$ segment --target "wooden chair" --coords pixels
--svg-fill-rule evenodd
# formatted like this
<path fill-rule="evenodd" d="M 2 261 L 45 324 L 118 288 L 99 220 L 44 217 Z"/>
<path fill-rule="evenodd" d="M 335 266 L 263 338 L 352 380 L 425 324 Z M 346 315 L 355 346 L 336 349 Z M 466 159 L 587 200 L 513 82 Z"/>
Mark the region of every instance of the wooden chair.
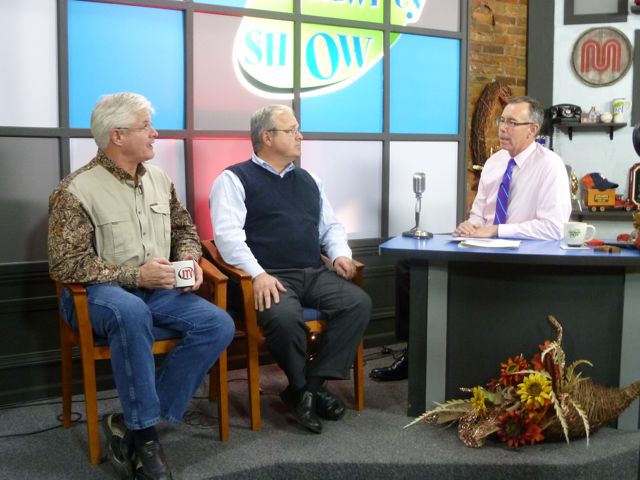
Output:
<path fill-rule="evenodd" d="M 239 285 L 241 296 L 242 312 L 230 312 L 236 321 L 236 329 L 243 329 L 246 335 L 247 361 L 251 422 L 252 431 L 259 431 L 261 424 L 259 370 L 259 344 L 265 341 L 262 330 L 258 325 L 253 296 L 251 275 L 244 271 L 227 264 L 222 258 L 215 245 L 213 240 L 202 241 L 203 252 L 222 272 Z M 353 369 L 354 373 L 355 408 L 358 412 L 364 409 L 363 366 L 363 341 L 361 340 L 357 348 Z M 322 312 L 315 309 L 304 307 L 303 314 L 310 334 L 322 332 L 326 326 Z M 362 288 L 364 265 L 356 260 L 357 272 L 353 282 Z"/>
<path fill-rule="evenodd" d="M 56 281 L 61 348 L 62 398 L 62 421 L 65 428 L 71 427 L 72 379 L 72 346 L 79 347 L 81 356 L 90 462 L 97 465 L 101 461 L 95 363 L 96 361 L 110 359 L 110 350 L 105 338 L 94 337 L 89 317 L 88 305 L 85 287 L 80 284 L 63 284 Z M 219 436 L 222 441 L 226 441 L 229 435 L 228 414 L 227 354 L 225 349 L 210 372 L 210 399 L 217 399 L 219 422 Z M 210 262 L 203 258 L 199 263 L 203 271 L 204 279 L 200 293 L 221 308 L 226 310 L 226 302 L 227 278 Z M 175 337 L 176 332 L 168 329 L 154 327 L 153 331 L 155 340 L 152 351 L 154 355 L 168 353 L 181 340 Z M 72 293 L 78 325 L 78 331 L 73 330 L 61 315 L 60 310 L 62 288 L 66 288 Z"/>

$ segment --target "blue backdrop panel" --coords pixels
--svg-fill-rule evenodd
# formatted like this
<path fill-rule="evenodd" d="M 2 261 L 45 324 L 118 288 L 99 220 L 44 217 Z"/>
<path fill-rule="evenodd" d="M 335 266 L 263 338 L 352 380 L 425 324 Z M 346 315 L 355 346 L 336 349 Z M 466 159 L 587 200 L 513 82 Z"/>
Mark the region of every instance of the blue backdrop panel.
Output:
<path fill-rule="evenodd" d="M 391 51 L 390 78 L 390 133 L 441 134 L 458 134 L 458 125 L 460 70 L 460 40 L 406 34 L 402 34 L 392 46 Z"/>
<path fill-rule="evenodd" d="M 288 12 L 292 12 L 292 0 L 196 0 L 200 3 L 245 8 L 251 8 L 271 11 Z"/>
<path fill-rule="evenodd" d="M 154 127 L 164 129 L 184 129 L 184 28 L 183 13 L 179 11 L 109 4 L 94 3 L 70 0 L 68 5 L 70 126 L 74 128 L 89 128 L 91 109 L 101 95 L 121 91 L 132 91 L 145 95 L 153 104 L 157 113 L 153 119 Z"/>
<path fill-rule="evenodd" d="M 301 127 L 303 131 L 316 132 L 320 131 L 331 132 L 376 133 L 382 132 L 382 121 L 383 103 L 382 90 L 383 82 L 382 59 L 360 78 L 348 86 L 335 92 L 311 97 L 303 97 L 301 101 Z"/>
<path fill-rule="evenodd" d="M 247 0 L 198 0 L 199 3 L 201 3 L 219 5 L 237 7 L 241 7 L 239 8 L 245 7 L 246 1 Z"/>

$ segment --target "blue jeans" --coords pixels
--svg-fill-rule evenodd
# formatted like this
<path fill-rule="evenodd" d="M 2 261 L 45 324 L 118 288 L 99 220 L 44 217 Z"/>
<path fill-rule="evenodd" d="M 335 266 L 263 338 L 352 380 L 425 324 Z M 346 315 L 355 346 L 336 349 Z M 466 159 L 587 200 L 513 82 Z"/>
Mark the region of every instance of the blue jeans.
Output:
<path fill-rule="evenodd" d="M 195 294 L 176 290 L 148 289 L 140 288 L 129 290 L 115 285 L 99 284 L 87 286 L 90 318 L 95 335 L 107 338 L 110 347 L 112 369 L 123 412 L 125 424 L 129 429 L 136 430 L 153 426 L 163 419 L 173 424 L 180 421 L 189 402 L 207 372 L 231 341 L 234 334 L 234 322 L 228 314 L 211 303 Z M 154 341 L 152 330 L 154 326 L 174 330 L 182 339 L 165 358 L 161 366 L 156 371 L 154 359 L 151 349 Z M 78 329 L 71 295 L 65 290 L 62 301 L 62 313 L 72 327 Z"/>

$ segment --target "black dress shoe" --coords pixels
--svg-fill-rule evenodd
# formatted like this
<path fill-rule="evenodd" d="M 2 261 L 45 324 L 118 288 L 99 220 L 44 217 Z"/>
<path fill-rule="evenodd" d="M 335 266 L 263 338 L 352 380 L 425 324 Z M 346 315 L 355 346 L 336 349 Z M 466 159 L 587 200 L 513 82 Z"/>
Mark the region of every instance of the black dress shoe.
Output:
<path fill-rule="evenodd" d="M 315 433 L 321 433 L 322 429 L 322 425 L 316 414 L 316 397 L 310 390 L 305 390 L 301 393 L 297 392 L 289 387 L 279 394 L 281 398 L 295 417 L 298 422 L 307 429 Z"/>
<path fill-rule="evenodd" d="M 133 456 L 134 450 L 131 432 L 125 427 L 122 414 L 105 415 L 102 419 L 102 426 L 106 439 L 107 451 L 106 456 L 116 473 L 119 479 L 132 479 L 134 474 Z"/>
<path fill-rule="evenodd" d="M 344 416 L 346 409 L 343 401 L 337 396 L 328 391 L 324 387 L 320 387 L 316 393 L 316 412 L 318 416 L 324 419 L 334 421 L 338 420 Z"/>
<path fill-rule="evenodd" d="M 374 380 L 383 381 L 393 381 L 407 379 L 408 377 L 408 358 L 406 350 L 405 350 L 402 355 L 389 366 L 388 367 L 376 368 L 371 371 L 369 376 Z"/>
<path fill-rule="evenodd" d="M 137 460 L 136 473 L 136 479 L 145 480 L 172 480 L 173 478 L 170 470 L 167 464 L 165 456 L 162 447 L 159 442 L 155 440 L 151 440 L 135 448 Z"/>

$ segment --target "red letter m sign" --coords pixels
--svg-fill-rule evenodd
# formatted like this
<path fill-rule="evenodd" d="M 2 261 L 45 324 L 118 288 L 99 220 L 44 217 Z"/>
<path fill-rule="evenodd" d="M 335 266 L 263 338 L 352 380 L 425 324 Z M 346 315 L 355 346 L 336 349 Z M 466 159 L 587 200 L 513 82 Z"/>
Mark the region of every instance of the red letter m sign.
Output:
<path fill-rule="evenodd" d="M 608 39 L 602 44 L 592 39 L 585 42 L 581 48 L 581 72 L 584 73 L 594 70 L 598 72 L 603 72 L 609 69 L 612 72 L 619 72 L 621 63 L 621 46 L 618 39 Z"/>

